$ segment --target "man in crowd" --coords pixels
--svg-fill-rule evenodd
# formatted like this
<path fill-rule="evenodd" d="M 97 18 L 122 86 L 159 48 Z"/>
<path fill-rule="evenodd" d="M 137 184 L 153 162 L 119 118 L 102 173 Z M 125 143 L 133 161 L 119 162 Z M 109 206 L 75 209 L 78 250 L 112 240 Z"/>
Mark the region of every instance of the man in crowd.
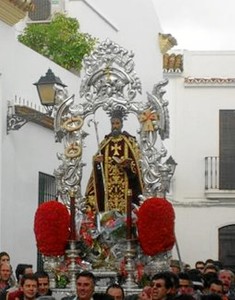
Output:
<path fill-rule="evenodd" d="M 179 260 L 174 260 L 174 259 L 170 261 L 170 268 L 171 272 L 172 272 L 178 275 L 181 271 L 181 268 Z"/>
<path fill-rule="evenodd" d="M 8 291 L 12 286 L 13 284 L 11 278 L 12 280 L 12 269 L 11 265 L 7 262 L 2 262 L 4 263 L 0 263 L 0 300 L 6 300 L 6 296 L 8 292 Z"/>
<path fill-rule="evenodd" d="M 36 298 L 38 287 L 38 282 L 37 277 L 33 274 L 25 274 L 21 279 L 21 287 L 22 293 L 19 297 L 18 299 L 21 300 L 35 300 Z"/>
<path fill-rule="evenodd" d="M 93 299 L 93 295 L 95 287 L 95 277 L 92 272 L 86 271 L 82 271 L 82 272 L 77 274 L 76 277 L 76 296 L 72 295 L 74 296 L 63 297 L 62 300 L 89 300 Z"/>
<path fill-rule="evenodd" d="M 5 291 L 9 288 L 10 288 L 10 280 L 12 272 L 12 269 L 9 263 L 5 262 L 4 262 L 0 264 L 0 291 L 1 293 Z"/>
<path fill-rule="evenodd" d="M 165 300 L 169 299 L 173 286 L 173 282 L 171 279 L 170 275 L 166 272 L 161 272 L 163 273 L 158 273 L 154 275 L 151 281 L 152 293 L 152 300 Z"/>
<path fill-rule="evenodd" d="M 204 272 L 205 264 L 203 261 L 197 261 L 195 264 L 195 270 L 196 268 L 199 272 L 200 270 L 200 273 L 203 273 Z"/>
<path fill-rule="evenodd" d="M 122 287 L 122 286 L 117 283 L 115 283 L 110 285 L 109 285 L 107 289 L 106 290 L 106 294 L 108 294 L 112 296 L 113 296 L 114 300 L 124 300 L 125 297 L 123 288 Z"/>
<path fill-rule="evenodd" d="M 232 289 L 232 283 L 234 283 L 234 274 L 231 270 L 225 269 L 221 269 L 218 274 L 218 278 L 222 281 L 223 285 L 224 294 L 230 299 L 235 299 L 235 294 L 233 290 Z"/>
<path fill-rule="evenodd" d="M 39 271 L 35 273 L 36 278 L 37 276 L 38 282 L 38 288 L 37 297 L 42 296 L 51 296 L 52 294 L 52 292 L 49 287 L 49 274 L 44 271 Z"/>
<path fill-rule="evenodd" d="M 208 293 L 213 294 L 217 294 L 221 296 L 222 298 L 223 294 L 223 284 L 221 280 L 217 279 L 214 279 L 209 282 L 208 291 Z"/>
<path fill-rule="evenodd" d="M 178 293 L 181 294 L 185 294 L 192 295 L 194 292 L 192 284 L 192 282 L 189 275 L 187 273 L 183 272 L 182 272 L 178 274 L 179 280 L 179 286 Z"/>
<path fill-rule="evenodd" d="M 18 264 L 15 271 L 17 282 L 17 286 L 14 287 L 10 289 L 9 290 L 7 294 L 7 300 L 13 300 L 17 299 L 22 296 L 21 281 L 22 277 L 27 274 L 33 274 L 33 268 L 31 264 Z"/>

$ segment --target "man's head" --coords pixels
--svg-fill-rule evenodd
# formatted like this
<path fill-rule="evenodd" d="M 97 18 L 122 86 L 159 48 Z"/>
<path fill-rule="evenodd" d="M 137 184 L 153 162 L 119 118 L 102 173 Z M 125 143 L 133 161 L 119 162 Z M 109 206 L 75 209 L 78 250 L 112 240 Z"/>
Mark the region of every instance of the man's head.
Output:
<path fill-rule="evenodd" d="M 170 295 L 176 296 L 175 295 L 178 293 L 179 281 L 178 275 L 176 273 L 169 271 L 167 272 L 163 272 L 166 273 L 168 275 L 169 275 L 170 278 L 173 286 L 172 287 L 170 291 Z"/>
<path fill-rule="evenodd" d="M 218 279 L 213 279 L 215 280 L 211 280 L 209 283 L 208 292 L 211 294 L 217 294 L 221 296 L 223 295 L 223 285 L 222 281 Z"/>
<path fill-rule="evenodd" d="M 27 300 L 32 300 L 36 299 L 36 297 L 38 286 L 38 282 L 37 277 L 33 274 L 26 274 L 22 276 L 21 281 L 21 289 L 24 295 L 24 299 Z"/>
<path fill-rule="evenodd" d="M 114 300 L 123 300 L 124 298 L 125 297 L 123 288 L 118 284 L 116 283 L 109 285 L 107 289 L 106 288 L 106 293 L 114 297 Z"/>
<path fill-rule="evenodd" d="M 212 264 L 209 264 L 205 266 L 203 274 L 204 272 L 204 274 L 211 273 L 217 273 L 218 271 L 216 266 Z"/>
<path fill-rule="evenodd" d="M 195 264 L 195 269 L 196 269 L 202 273 L 203 273 L 205 267 L 205 263 L 202 261 L 197 261 Z"/>
<path fill-rule="evenodd" d="M 10 264 L 6 262 L 2 262 L 4 263 L 0 263 L 0 279 L 2 282 L 6 282 L 6 283 L 8 282 L 10 278 L 12 273 L 12 269 Z"/>
<path fill-rule="evenodd" d="M 92 272 L 87 271 L 83 271 L 83 272 L 77 274 L 76 277 L 76 289 L 79 300 L 90 300 L 94 292 L 95 284 L 95 277 Z"/>
<path fill-rule="evenodd" d="M 192 269 L 187 272 L 187 273 L 191 281 L 193 289 L 195 292 L 199 292 L 201 293 L 204 289 L 204 285 L 205 283 L 203 275 L 199 270 L 195 269 Z"/>
<path fill-rule="evenodd" d="M 172 273 L 173 271 L 173 273 L 177 274 L 181 271 L 180 262 L 177 260 L 171 260 L 170 265 L 170 269 Z"/>
<path fill-rule="evenodd" d="M 220 270 L 218 274 L 218 278 L 222 281 L 223 285 L 224 292 L 227 293 L 229 290 L 234 280 L 234 275 L 232 271 L 227 269 L 223 269 L 221 270 Z"/>
<path fill-rule="evenodd" d="M 38 294 L 39 296 L 43 296 L 48 295 L 49 291 L 49 277 L 48 273 L 47 273 L 43 271 L 39 271 L 34 274 L 37 277 L 38 281 Z"/>
<path fill-rule="evenodd" d="M 33 274 L 33 268 L 31 264 L 18 264 L 15 271 L 16 276 L 17 280 L 18 284 L 19 283 L 23 275 L 28 274 Z"/>
<path fill-rule="evenodd" d="M 179 288 L 178 290 L 179 294 L 187 294 L 191 295 L 193 293 L 193 289 L 192 282 L 188 274 L 181 272 L 183 273 L 179 273 L 178 278 L 179 276 Z"/>
<path fill-rule="evenodd" d="M 151 281 L 152 293 L 152 300 L 162 300 L 166 298 L 169 293 L 170 295 L 171 290 L 173 287 L 173 283 L 170 276 L 167 272 L 161 272 L 163 273 L 158 273 L 154 275 Z"/>

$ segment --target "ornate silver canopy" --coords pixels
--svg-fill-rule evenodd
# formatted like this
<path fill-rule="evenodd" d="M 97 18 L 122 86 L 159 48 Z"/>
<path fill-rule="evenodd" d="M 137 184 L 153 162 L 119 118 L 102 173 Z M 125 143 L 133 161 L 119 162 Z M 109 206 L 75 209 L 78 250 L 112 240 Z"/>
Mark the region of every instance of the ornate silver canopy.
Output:
<path fill-rule="evenodd" d="M 117 44 L 107 39 L 99 45 L 95 51 L 89 56 L 85 57 L 84 64 L 85 75 L 82 80 L 80 88 L 80 96 L 84 98 L 84 102 L 76 104 L 74 100 L 74 96 L 68 97 L 65 90 L 57 87 L 58 106 L 56 107 L 55 122 L 55 139 L 60 143 L 63 139 L 65 150 L 63 154 L 58 154 L 58 158 L 62 163 L 55 172 L 58 193 L 64 202 L 68 201 L 68 195 L 72 192 L 75 196 L 77 202 L 77 206 L 82 209 L 84 203 L 80 185 L 81 181 L 84 164 L 82 160 L 84 141 L 87 134 L 83 131 L 83 122 L 90 115 L 95 113 L 98 108 L 103 109 L 109 116 L 117 107 L 122 108 L 126 115 L 134 114 L 139 122 L 139 128 L 138 132 L 142 158 L 141 160 L 143 180 L 145 184 L 145 190 L 142 196 L 143 200 L 147 197 L 161 195 L 169 191 L 170 180 L 174 171 L 175 163 L 172 158 L 164 162 L 161 161 L 167 155 L 167 151 L 162 142 L 164 139 L 169 137 L 169 123 L 168 102 L 163 99 L 164 93 L 163 87 L 167 85 L 167 80 L 160 82 L 153 87 L 152 93 L 147 93 L 147 100 L 136 101 L 137 94 L 141 94 L 141 82 L 134 70 L 135 65 L 133 60 L 134 54 L 121 47 Z"/>

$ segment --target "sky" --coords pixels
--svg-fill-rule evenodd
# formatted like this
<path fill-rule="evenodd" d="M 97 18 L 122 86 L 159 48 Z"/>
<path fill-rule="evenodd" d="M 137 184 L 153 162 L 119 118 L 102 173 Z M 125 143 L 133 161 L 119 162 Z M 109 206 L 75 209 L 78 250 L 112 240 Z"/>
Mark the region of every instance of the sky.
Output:
<path fill-rule="evenodd" d="M 174 47 L 174 49 L 195 50 L 235 50 L 235 0 L 157 0 L 153 0 L 159 18 L 163 33 L 167 34 L 170 33 L 177 41 L 178 45 Z"/>

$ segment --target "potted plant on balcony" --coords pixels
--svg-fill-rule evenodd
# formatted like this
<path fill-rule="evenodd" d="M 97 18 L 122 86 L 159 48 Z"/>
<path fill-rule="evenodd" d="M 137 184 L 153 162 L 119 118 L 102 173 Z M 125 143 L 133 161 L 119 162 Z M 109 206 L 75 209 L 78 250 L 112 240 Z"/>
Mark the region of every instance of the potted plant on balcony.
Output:
<path fill-rule="evenodd" d="M 18 40 L 25 45 L 55 62 L 66 69 L 76 73 L 79 72 L 82 66 L 82 60 L 85 54 L 89 54 L 93 49 L 97 41 L 97 39 L 86 33 L 81 33 L 79 30 L 80 25 L 77 19 L 69 17 L 61 13 L 55 14 L 50 23 L 40 23 L 28 24 L 25 28 L 22 34 L 18 35 Z"/>

